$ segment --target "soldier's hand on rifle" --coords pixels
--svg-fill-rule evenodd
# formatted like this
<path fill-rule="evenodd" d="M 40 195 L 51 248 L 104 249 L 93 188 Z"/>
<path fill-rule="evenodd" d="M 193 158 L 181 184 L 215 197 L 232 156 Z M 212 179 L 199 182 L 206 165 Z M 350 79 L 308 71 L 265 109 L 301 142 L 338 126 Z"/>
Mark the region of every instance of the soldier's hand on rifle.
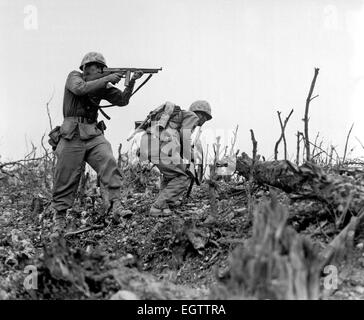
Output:
<path fill-rule="evenodd" d="M 142 77 L 143 75 L 143 71 L 139 71 L 141 70 L 134 72 L 132 78 L 132 80 L 136 80 Z"/>
<path fill-rule="evenodd" d="M 121 80 L 122 76 L 121 74 L 117 73 L 113 73 L 107 76 L 106 77 L 108 81 L 109 82 L 113 84 L 116 84 Z"/>

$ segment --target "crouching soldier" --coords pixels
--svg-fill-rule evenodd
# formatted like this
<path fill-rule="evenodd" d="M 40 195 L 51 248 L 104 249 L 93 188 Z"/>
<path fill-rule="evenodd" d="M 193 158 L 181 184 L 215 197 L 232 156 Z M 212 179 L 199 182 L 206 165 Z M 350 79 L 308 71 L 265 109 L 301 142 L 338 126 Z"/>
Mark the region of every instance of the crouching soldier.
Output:
<path fill-rule="evenodd" d="M 55 150 L 57 161 L 54 177 L 54 185 L 52 201 L 52 206 L 54 210 L 54 224 L 51 238 L 62 236 L 66 226 L 66 210 L 72 207 L 79 183 L 83 161 L 87 162 L 97 173 L 101 182 L 108 191 L 108 198 L 110 206 L 108 211 L 112 214 L 117 214 L 123 207 L 120 199 L 121 175 L 114 157 L 110 143 L 106 140 L 103 134 L 104 128 L 97 124 L 98 105 L 102 98 L 117 106 L 127 106 L 133 90 L 135 80 L 142 76 L 142 72 L 135 72 L 128 86 L 122 91 L 110 85 L 118 83 L 123 75 L 117 74 L 111 74 L 95 80 L 85 81 L 85 77 L 101 72 L 101 68 L 106 66 L 105 58 L 100 53 L 92 52 L 86 54 L 81 63 L 80 68 L 82 72 L 72 71 L 68 76 L 65 86 L 63 105 L 63 111 L 64 121 L 59 130 L 60 140 Z"/>
<path fill-rule="evenodd" d="M 201 126 L 207 121 L 211 119 L 211 107 L 207 101 L 195 101 L 190 107 L 188 111 L 168 102 L 157 109 L 162 111 L 157 119 L 152 118 L 151 125 L 141 139 L 140 150 L 140 157 L 142 161 L 147 157 L 151 162 L 157 166 L 162 176 L 160 192 L 149 212 L 153 216 L 166 216 L 171 214 L 171 208 L 176 206 L 181 196 L 188 188 L 190 184 L 191 174 L 187 169 L 192 160 L 191 143 L 191 134 L 197 126 Z"/>

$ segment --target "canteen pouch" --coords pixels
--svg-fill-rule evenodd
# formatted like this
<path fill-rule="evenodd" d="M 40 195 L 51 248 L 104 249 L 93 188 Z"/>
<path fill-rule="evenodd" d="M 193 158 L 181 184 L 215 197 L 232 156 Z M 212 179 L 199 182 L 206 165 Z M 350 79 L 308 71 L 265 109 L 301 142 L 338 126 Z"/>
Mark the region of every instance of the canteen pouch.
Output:
<path fill-rule="evenodd" d="M 51 146 L 53 151 L 55 151 L 60 140 L 61 136 L 60 130 L 60 126 L 56 126 L 55 128 L 50 131 L 49 135 L 50 139 L 49 138 L 48 142 Z"/>

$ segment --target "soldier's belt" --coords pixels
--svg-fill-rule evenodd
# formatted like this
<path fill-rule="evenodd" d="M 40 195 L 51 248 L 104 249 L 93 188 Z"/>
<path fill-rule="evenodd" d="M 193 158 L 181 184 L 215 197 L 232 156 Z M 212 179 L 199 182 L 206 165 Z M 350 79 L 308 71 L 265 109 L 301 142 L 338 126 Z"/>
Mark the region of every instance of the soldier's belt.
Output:
<path fill-rule="evenodd" d="M 89 124 L 96 123 L 96 121 L 97 120 L 88 118 L 80 116 L 78 117 L 65 117 L 65 119 L 68 119 L 76 121 L 80 123 L 87 123 Z"/>

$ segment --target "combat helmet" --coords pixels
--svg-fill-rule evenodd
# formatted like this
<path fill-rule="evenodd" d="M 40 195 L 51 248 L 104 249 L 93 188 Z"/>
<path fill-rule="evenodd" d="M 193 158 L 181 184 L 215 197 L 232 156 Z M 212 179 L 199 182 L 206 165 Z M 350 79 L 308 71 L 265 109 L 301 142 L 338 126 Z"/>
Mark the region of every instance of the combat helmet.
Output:
<path fill-rule="evenodd" d="M 87 64 L 95 62 L 100 64 L 104 66 L 105 67 L 107 67 L 106 61 L 104 57 L 101 53 L 95 52 L 88 52 L 83 58 L 81 62 L 80 69 L 83 71 L 84 66 Z"/>
<path fill-rule="evenodd" d="M 212 119 L 211 108 L 210 104 L 207 101 L 203 100 L 200 100 L 193 102 L 190 107 L 189 110 L 194 112 L 198 111 L 203 112 L 208 116 L 208 120 Z"/>

